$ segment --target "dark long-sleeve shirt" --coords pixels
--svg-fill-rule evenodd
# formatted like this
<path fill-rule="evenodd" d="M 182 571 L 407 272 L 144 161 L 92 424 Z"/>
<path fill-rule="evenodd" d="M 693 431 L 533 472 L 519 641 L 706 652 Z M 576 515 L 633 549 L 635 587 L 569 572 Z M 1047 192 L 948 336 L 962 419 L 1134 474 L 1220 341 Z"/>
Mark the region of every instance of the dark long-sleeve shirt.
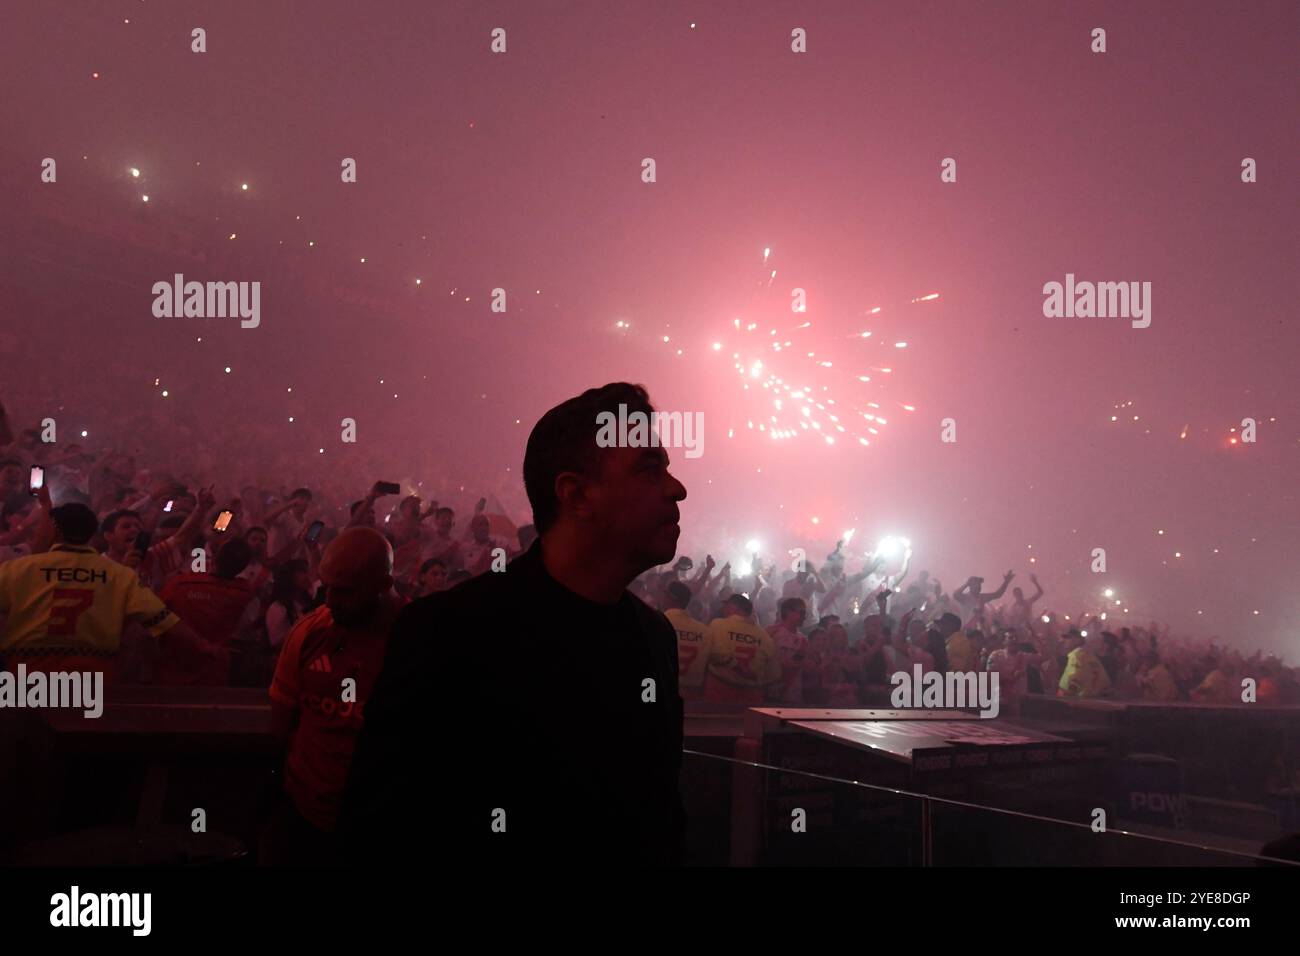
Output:
<path fill-rule="evenodd" d="M 540 541 L 500 572 L 490 572 L 409 605 L 396 622 L 381 674 L 367 705 L 339 827 L 355 858 L 369 863 L 410 858 L 416 852 L 470 865 L 509 863 L 677 864 L 681 861 L 684 819 L 678 786 L 682 741 L 682 703 L 679 695 L 675 632 L 665 617 L 626 591 L 615 606 L 596 605 L 561 586 L 544 570 Z"/>

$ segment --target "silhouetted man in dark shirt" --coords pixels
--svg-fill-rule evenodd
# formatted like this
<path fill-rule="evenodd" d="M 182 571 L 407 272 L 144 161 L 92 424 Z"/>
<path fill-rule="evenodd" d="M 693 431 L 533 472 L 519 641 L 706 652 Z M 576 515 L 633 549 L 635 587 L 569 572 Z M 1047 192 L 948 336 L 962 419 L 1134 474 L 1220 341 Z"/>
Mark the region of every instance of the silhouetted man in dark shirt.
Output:
<path fill-rule="evenodd" d="M 683 733 L 675 632 L 665 617 L 625 590 L 639 573 L 672 560 L 680 531 L 678 505 L 687 491 L 670 473 L 663 447 L 598 447 L 598 414 L 640 411 L 654 419 L 645 389 L 622 382 L 586 391 L 547 412 L 530 433 L 524 461 L 525 484 L 540 538 L 502 571 L 492 571 L 407 606 L 394 629 L 381 675 L 369 701 L 344 804 L 341 828 L 358 861 L 383 864 L 424 855 L 447 864 L 680 864 L 685 820 L 677 785 Z"/>

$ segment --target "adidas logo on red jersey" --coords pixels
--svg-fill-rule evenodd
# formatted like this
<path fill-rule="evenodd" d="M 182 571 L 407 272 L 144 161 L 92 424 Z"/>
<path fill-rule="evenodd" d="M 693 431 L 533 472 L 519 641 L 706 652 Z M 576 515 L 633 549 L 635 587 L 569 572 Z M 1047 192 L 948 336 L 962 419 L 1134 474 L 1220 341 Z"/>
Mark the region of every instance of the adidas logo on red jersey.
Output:
<path fill-rule="evenodd" d="M 320 657 L 312 661 L 308 666 L 308 670 L 329 673 L 333 673 L 328 654 L 325 654 Z"/>

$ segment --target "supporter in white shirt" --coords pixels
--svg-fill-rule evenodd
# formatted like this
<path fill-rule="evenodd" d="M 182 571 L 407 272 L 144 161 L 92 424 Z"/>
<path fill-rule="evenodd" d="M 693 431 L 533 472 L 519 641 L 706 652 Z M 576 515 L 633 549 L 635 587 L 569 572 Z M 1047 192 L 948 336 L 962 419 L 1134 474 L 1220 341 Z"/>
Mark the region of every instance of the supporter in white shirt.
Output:
<path fill-rule="evenodd" d="M 784 598 L 779 605 L 780 620 L 767 631 L 776 643 L 778 654 L 782 669 L 782 680 L 771 692 L 782 704 L 799 705 L 803 702 L 802 677 L 807 640 L 799 630 L 805 621 L 807 614 L 806 605 L 801 597 Z"/>
<path fill-rule="evenodd" d="M 72 464 L 59 466 L 55 471 L 52 484 L 56 484 L 61 495 L 65 496 L 73 492 L 89 498 L 90 474 L 82 468 Z"/>
<path fill-rule="evenodd" d="M 782 598 L 798 597 L 803 600 L 808 613 L 815 616 L 820 612 L 819 596 L 826 593 L 827 587 L 818 575 L 815 568 L 810 564 L 806 564 L 806 569 L 798 572 L 794 577 L 785 582 L 782 591 Z"/>
<path fill-rule="evenodd" d="M 489 535 L 489 520 L 486 515 L 476 514 L 470 523 L 470 539 L 463 545 L 462 550 L 464 568 L 473 576 L 487 572 L 491 567 L 494 550 L 498 548 L 505 549 L 507 560 L 511 553 L 506 545 Z"/>
<path fill-rule="evenodd" d="M 1028 693 L 1028 673 L 1030 666 L 1039 665 L 1043 659 L 1041 654 L 1023 652 L 1019 646 L 1019 637 L 1013 630 L 1004 633 L 1004 645 L 990 653 L 986 666 L 986 671 L 999 673 L 999 699 L 1002 712 L 1009 716 L 1018 716 L 1021 701 Z"/>
<path fill-rule="evenodd" d="M 311 492 L 305 488 L 298 488 L 290 496 L 288 501 L 273 508 L 263 516 L 268 535 L 267 551 L 271 554 L 277 554 L 297 539 L 305 524 L 307 510 L 312 501 Z"/>
<path fill-rule="evenodd" d="M 1033 605 L 1043 596 L 1044 591 L 1035 575 L 1031 574 L 1030 578 L 1036 589 L 1036 593 L 1026 599 L 1021 588 L 1017 587 L 1013 589 L 1013 600 L 1009 613 L 1009 622 L 1012 627 L 1019 628 L 1025 627 L 1033 621 Z"/>
<path fill-rule="evenodd" d="M 451 532 L 455 522 L 455 513 L 452 508 L 443 506 L 436 509 L 434 516 L 434 530 L 428 542 L 422 547 L 422 561 L 436 559 L 442 562 L 450 575 L 464 566 L 461 542 L 452 537 Z"/>
<path fill-rule="evenodd" d="M 258 590 L 258 595 L 264 602 L 268 600 L 273 583 L 272 572 L 272 565 L 268 563 L 267 547 L 269 540 L 268 532 L 262 526 L 252 526 L 242 536 L 248 544 L 252 553 L 252 558 L 244 570 L 239 573 L 237 577 L 248 582 Z"/>
<path fill-rule="evenodd" d="M 266 613 L 266 631 L 270 647 L 278 650 L 293 628 L 309 608 L 316 588 L 309 571 L 307 562 L 298 559 L 285 562 L 276 572 Z"/>

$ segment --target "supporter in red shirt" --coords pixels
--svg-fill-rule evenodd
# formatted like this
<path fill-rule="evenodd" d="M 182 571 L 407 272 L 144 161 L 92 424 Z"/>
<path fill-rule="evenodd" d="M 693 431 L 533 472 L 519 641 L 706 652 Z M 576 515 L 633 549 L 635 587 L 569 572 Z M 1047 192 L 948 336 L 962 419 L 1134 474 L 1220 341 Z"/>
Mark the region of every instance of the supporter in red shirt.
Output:
<path fill-rule="evenodd" d="M 224 541 L 215 557 L 215 573 L 182 574 L 174 578 L 164 587 L 161 596 L 164 603 L 203 638 L 215 645 L 227 647 L 246 641 L 257 623 L 261 611 L 255 586 L 237 576 L 244 570 L 252 556 L 251 548 L 241 537 Z M 206 685 L 224 685 L 230 675 L 213 670 L 203 674 L 197 682 Z M 163 674 L 163 683 L 187 683 L 191 681 L 174 674 Z"/>
<path fill-rule="evenodd" d="M 261 854 L 263 863 L 321 865 L 339 862 L 335 831 L 339 806 L 370 692 L 383 664 L 390 628 L 403 602 L 393 589 L 391 546 L 383 535 L 371 528 L 346 529 L 325 549 L 320 571 L 327 604 L 301 618 L 288 637 L 281 652 L 270 691 L 275 736 L 287 744 L 284 773 L 284 797 L 264 835 Z"/>
<path fill-rule="evenodd" d="M 178 522 L 179 515 L 169 516 L 159 527 L 149 543 L 137 567 L 142 583 L 160 592 L 166 581 L 184 567 L 190 556 L 190 549 L 198 542 L 205 515 L 215 502 L 211 488 L 201 488 L 197 500 L 199 505 L 187 516 Z M 101 527 L 105 543 L 105 557 L 126 565 L 129 554 L 137 548 L 144 527 L 140 514 L 123 508 L 106 516 Z"/>

